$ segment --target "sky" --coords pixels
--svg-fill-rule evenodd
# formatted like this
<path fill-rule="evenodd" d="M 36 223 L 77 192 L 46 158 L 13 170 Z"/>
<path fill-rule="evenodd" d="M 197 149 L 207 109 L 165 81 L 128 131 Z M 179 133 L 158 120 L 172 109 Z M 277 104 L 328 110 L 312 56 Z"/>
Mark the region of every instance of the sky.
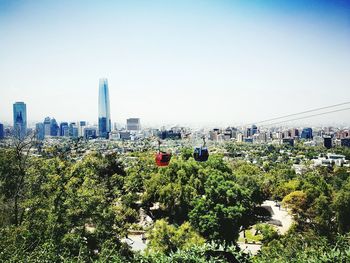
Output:
<path fill-rule="evenodd" d="M 108 78 L 110 97 L 112 122 L 125 123 L 126 118 L 139 117 L 144 125 L 178 124 L 183 125 L 231 125 L 249 123 L 315 108 L 350 101 L 350 1 L 305 0 L 281 1 L 227 1 L 221 0 L 149 1 L 85 1 L 0 0 L 0 122 L 12 123 L 12 104 L 16 101 L 24 101 L 27 105 L 28 122 L 42 121 L 46 116 L 55 117 L 58 122 L 65 121 L 87 120 L 92 124 L 98 121 L 98 88 L 99 78 Z M 350 111 L 336 113 L 306 121 L 327 124 L 350 123 Z"/>

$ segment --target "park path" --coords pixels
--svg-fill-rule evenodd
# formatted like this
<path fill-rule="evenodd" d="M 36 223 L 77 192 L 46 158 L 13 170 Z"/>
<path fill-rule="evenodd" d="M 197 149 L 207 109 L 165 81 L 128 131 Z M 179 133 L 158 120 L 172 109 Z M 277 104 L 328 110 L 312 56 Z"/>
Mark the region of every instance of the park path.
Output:
<path fill-rule="evenodd" d="M 269 200 L 265 200 L 261 206 L 262 207 L 263 207 L 270 212 L 271 216 L 271 220 L 270 220 L 266 223 L 268 223 L 272 225 L 277 228 L 278 233 L 282 235 L 286 233 L 290 228 L 292 226 L 293 222 L 292 216 L 289 214 L 287 209 L 282 207 L 283 206 L 278 205 L 273 201 Z M 242 242 L 238 242 L 239 247 L 244 251 L 252 253 L 254 255 L 258 253 L 258 252 L 261 248 L 261 244 L 249 244 Z"/>
<path fill-rule="evenodd" d="M 270 211 L 271 215 L 271 219 L 274 221 L 278 221 L 282 224 L 276 226 L 279 233 L 280 234 L 285 234 L 289 229 L 292 226 L 293 222 L 292 216 L 289 214 L 287 209 L 282 207 L 283 206 L 276 206 L 274 201 L 269 200 L 265 200 L 261 206 L 266 208 Z"/>

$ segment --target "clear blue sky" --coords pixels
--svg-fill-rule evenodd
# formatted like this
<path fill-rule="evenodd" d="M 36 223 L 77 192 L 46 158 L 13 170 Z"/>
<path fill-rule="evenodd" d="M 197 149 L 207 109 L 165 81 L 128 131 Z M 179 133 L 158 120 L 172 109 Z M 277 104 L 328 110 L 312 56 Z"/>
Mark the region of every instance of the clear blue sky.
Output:
<path fill-rule="evenodd" d="M 98 81 L 100 77 L 107 77 L 109 82 L 112 121 L 122 123 L 129 117 L 140 117 L 143 123 L 152 124 L 188 123 L 201 124 L 225 124 L 246 123 L 350 100 L 350 1 L 307 0 L 303 1 L 206 1 L 202 0 L 194 1 L 35 1 L 0 0 L 0 122 L 10 122 L 12 117 L 12 102 L 23 101 L 27 103 L 28 121 L 42 121 L 45 116 L 55 117 L 59 121 L 87 120 L 93 123 L 97 121 Z M 321 122 L 350 122 L 350 111 L 319 118 Z"/>

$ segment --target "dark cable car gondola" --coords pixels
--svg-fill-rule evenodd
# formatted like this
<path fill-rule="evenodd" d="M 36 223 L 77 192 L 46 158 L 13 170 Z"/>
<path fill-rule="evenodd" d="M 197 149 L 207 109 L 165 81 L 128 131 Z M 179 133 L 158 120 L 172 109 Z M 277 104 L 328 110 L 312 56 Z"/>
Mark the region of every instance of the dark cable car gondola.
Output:
<path fill-rule="evenodd" d="M 160 146 L 161 142 L 159 140 L 158 142 L 159 146 L 158 147 L 158 153 L 156 153 L 155 159 L 157 167 L 158 166 L 168 166 L 169 163 L 171 158 L 171 153 L 164 152 L 160 150 Z"/>
<path fill-rule="evenodd" d="M 193 155 L 194 159 L 199 162 L 203 162 L 207 161 L 209 156 L 209 152 L 206 146 L 205 137 L 203 137 L 203 146 L 195 148 Z"/>

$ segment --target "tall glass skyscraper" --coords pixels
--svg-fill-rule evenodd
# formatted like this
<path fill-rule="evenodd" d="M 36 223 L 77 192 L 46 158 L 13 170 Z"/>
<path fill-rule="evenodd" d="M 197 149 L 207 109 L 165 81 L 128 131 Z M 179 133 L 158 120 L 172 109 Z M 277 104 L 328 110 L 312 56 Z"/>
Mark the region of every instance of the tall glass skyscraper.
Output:
<path fill-rule="evenodd" d="M 13 105 L 13 119 L 14 135 L 20 137 L 20 138 L 24 138 L 27 132 L 27 123 L 26 108 L 26 104 L 23 102 L 15 102 Z"/>
<path fill-rule="evenodd" d="M 0 140 L 4 138 L 4 128 L 3 124 L 0 123 Z"/>
<path fill-rule="evenodd" d="M 102 137 L 107 138 L 109 133 L 111 130 L 110 108 L 109 94 L 108 85 L 108 80 L 104 78 L 103 78 L 99 80 L 99 97 L 98 106 L 99 110 L 98 121 L 99 128 L 98 126 L 99 137 Z"/>

